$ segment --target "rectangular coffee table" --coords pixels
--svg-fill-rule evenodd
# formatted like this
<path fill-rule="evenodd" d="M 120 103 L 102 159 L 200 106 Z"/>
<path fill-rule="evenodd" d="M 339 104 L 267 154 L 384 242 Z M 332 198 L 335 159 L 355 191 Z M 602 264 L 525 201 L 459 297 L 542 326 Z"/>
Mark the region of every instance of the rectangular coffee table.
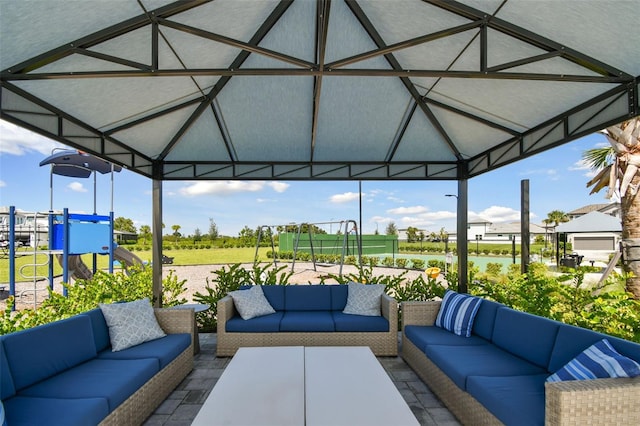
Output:
<path fill-rule="evenodd" d="M 348 425 L 352 426 L 363 425 L 419 425 L 417 420 L 389 377 L 368 347 L 261 347 L 257 348 L 240 348 L 217 383 L 192 424 L 197 425 L 279 425 L 308 425 L 313 426 Z"/>

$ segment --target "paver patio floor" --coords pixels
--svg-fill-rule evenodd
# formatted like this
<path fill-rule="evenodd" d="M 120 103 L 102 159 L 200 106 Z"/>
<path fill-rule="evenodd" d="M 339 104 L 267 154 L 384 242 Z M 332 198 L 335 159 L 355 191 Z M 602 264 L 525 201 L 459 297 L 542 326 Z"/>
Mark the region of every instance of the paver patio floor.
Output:
<path fill-rule="evenodd" d="M 200 340 L 201 352 L 195 356 L 194 369 L 158 408 L 145 423 L 146 426 L 175 426 L 190 425 L 217 381 L 224 371 L 231 358 L 216 358 L 216 334 L 208 334 L 200 333 Z M 412 410 L 421 425 L 438 426 L 458 426 L 459 422 L 428 388 L 406 363 L 399 357 L 377 357 Z"/>

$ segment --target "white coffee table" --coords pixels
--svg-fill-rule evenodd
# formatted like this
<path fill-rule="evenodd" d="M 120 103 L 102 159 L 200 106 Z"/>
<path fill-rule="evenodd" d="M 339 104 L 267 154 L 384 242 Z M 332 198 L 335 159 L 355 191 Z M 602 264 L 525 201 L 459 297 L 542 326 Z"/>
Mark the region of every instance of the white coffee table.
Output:
<path fill-rule="evenodd" d="M 363 425 L 419 425 L 417 420 L 389 377 L 368 347 L 262 347 L 258 348 L 240 348 L 217 383 L 192 424 L 197 425 L 278 425 L 347 425 L 352 426 Z"/>

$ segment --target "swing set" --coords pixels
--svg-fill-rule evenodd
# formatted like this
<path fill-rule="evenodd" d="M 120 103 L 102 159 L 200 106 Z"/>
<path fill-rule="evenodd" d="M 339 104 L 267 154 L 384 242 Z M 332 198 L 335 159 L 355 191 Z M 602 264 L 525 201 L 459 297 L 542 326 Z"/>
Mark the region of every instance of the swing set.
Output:
<path fill-rule="evenodd" d="M 261 225 L 258 230 L 257 240 L 254 261 L 258 261 L 258 253 L 261 241 L 265 235 L 270 238 L 270 240 L 273 256 L 273 261 L 274 267 L 277 267 L 277 257 L 275 249 L 274 234 L 273 229 L 277 230 L 281 228 L 288 229 L 295 229 L 295 234 L 293 256 L 291 267 L 293 273 L 297 257 L 297 253 L 300 248 L 300 243 L 302 238 L 303 230 L 306 226 L 308 239 L 309 248 L 313 265 L 313 270 L 317 271 L 317 264 L 313 239 L 313 228 L 322 225 L 338 225 L 337 238 L 336 243 L 338 242 L 342 233 L 342 242 L 339 274 L 341 277 L 345 257 L 348 251 L 348 237 L 351 233 L 355 234 L 358 257 L 358 264 L 362 265 L 362 247 L 357 224 L 355 220 L 344 220 L 340 221 L 291 223 L 284 225 Z M 332 247 L 337 247 L 337 244 Z"/>

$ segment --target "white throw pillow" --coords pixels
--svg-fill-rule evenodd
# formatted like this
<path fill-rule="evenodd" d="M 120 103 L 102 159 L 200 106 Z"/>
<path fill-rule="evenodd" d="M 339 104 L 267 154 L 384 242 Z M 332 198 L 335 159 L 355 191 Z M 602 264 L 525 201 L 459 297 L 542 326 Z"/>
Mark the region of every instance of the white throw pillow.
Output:
<path fill-rule="evenodd" d="M 363 284 L 352 282 L 348 282 L 348 292 L 347 303 L 342 313 L 349 314 L 372 316 L 381 316 L 381 298 L 386 286 L 382 284 Z"/>
<path fill-rule="evenodd" d="M 163 337 L 166 335 L 158 323 L 148 297 L 143 299 L 124 303 L 102 304 L 98 304 L 105 318 L 109 331 L 110 339 L 113 353 L 145 342 Z"/>
<path fill-rule="evenodd" d="M 239 290 L 228 293 L 232 297 L 235 306 L 241 317 L 245 320 L 265 315 L 272 314 L 276 312 L 265 297 L 261 286 L 256 285 L 247 290 Z"/>

